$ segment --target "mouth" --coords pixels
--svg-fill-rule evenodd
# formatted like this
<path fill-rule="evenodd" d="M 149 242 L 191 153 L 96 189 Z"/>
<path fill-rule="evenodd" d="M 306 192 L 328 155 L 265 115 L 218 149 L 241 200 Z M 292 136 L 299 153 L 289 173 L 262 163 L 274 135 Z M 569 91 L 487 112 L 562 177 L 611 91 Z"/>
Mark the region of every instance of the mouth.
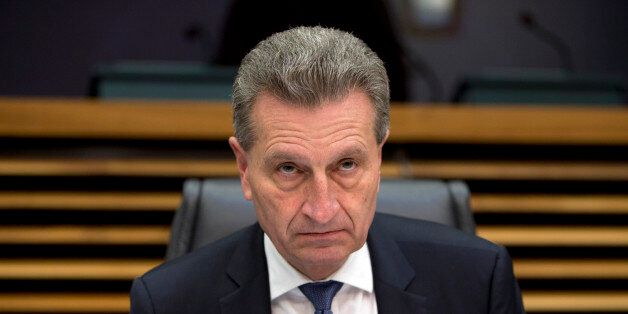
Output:
<path fill-rule="evenodd" d="M 332 230 L 334 231 L 318 232 L 304 233 L 300 233 L 300 235 L 309 239 L 316 240 L 332 240 L 338 237 L 342 232 L 342 230 Z"/>

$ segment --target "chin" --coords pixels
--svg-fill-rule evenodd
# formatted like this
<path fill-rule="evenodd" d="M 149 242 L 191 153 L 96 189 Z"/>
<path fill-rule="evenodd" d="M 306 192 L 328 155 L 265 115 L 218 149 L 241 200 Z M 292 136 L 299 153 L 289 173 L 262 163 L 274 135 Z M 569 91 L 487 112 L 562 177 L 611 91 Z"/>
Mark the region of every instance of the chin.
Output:
<path fill-rule="evenodd" d="M 323 247 L 319 248 L 311 248 L 306 250 L 302 256 L 302 260 L 307 264 L 317 267 L 334 266 L 338 266 L 342 265 L 353 251 L 345 247 Z"/>

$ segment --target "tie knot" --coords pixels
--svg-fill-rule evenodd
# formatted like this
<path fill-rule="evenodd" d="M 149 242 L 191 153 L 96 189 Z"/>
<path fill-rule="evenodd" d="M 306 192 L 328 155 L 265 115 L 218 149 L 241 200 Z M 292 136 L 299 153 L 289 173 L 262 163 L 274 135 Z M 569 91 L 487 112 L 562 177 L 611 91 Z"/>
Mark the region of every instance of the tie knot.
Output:
<path fill-rule="evenodd" d="M 315 313 L 328 314 L 332 314 L 331 309 L 332 300 L 336 294 L 340 289 L 342 287 L 343 283 L 331 280 L 324 282 L 316 282 L 305 284 L 298 287 L 302 292 L 310 301 L 314 305 Z"/>

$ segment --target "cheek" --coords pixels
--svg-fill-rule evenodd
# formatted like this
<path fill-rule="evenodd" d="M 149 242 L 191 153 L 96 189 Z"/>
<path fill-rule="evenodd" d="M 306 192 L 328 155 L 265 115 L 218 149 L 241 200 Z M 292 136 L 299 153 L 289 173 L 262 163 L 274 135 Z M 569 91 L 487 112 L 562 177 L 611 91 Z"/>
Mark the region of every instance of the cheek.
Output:
<path fill-rule="evenodd" d="M 274 235 L 283 237 L 287 234 L 290 224 L 298 213 L 300 198 L 298 194 L 293 192 L 289 193 L 285 192 L 277 188 L 271 181 L 264 184 L 258 184 L 254 192 L 254 203 L 257 213 L 258 219 L 265 232 L 274 234 Z"/>
<path fill-rule="evenodd" d="M 354 224 L 355 230 L 359 233 L 366 233 L 369 227 L 373 217 L 376 205 L 377 193 L 377 186 L 376 181 L 368 180 L 364 180 L 348 193 L 346 193 L 341 203 Z"/>
<path fill-rule="evenodd" d="M 280 190 L 287 192 L 294 191 L 298 189 L 304 179 L 305 179 L 303 174 L 290 175 L 286 175 L 278 173 L 273 173 L 270 177 L 275 187 Z"/>

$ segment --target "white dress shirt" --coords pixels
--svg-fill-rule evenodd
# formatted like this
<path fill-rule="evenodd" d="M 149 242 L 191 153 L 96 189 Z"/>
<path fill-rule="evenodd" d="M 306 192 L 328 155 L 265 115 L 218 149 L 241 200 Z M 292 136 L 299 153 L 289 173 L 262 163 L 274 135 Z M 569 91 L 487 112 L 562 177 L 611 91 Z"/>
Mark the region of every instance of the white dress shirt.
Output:
<path fill-rule="evenodd" d="M 373 314 L 377 313 L 377 306 L 373 286 L 373 280 L 370 256 L 366 242 L 359 250 L 351 254 L 341 268 L 329 277 L 320 281 L 335 280 L 343 283 L 342 287 L 333 299 L 332 310 L 334 314 L 341 314 L 358 313 Z M 267 261 L 269 278 L 271 303 L 271 310 L 273 314 L 314 313 L 314 307 L 298 288 L 300 285 L 312 282 L 311 280 L 292 267 L 280 254 L 268 236 L 264 233 L 264 247 Z"/>

